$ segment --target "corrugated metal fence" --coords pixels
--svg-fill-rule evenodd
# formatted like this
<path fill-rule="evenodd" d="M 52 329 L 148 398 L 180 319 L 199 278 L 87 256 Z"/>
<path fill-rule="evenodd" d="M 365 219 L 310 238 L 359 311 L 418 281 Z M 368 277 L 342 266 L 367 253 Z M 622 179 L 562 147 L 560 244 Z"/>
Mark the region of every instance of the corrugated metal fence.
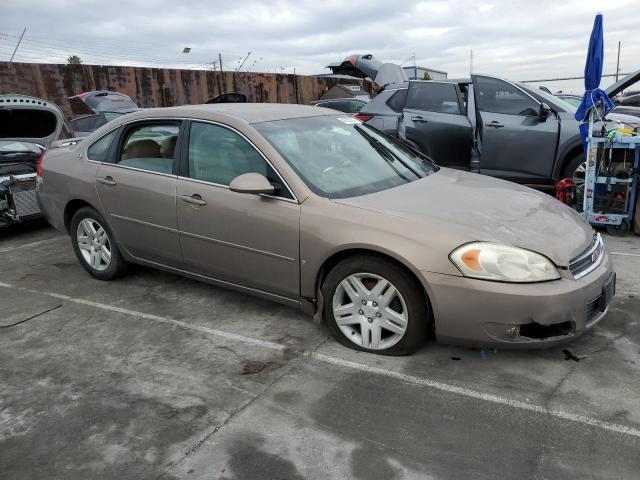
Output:
<path fill-rule="evenodd" d="M 285 74 L 220 72 L 214 71 L 165 69 L 123 66 L 75 65 L 15 63 L 0 62 L 0 94 L 13 93 L 32 95 L 55 102 L 71 117 L 71 111 L 66 98 L 85 91 L 98 90 L 113 90 L 127 94 L 142 107 L 159 107 L 201 103 L 221 93 L 236 92 L 246 95 L 250 102 L 308 103 L 319 98 L 323 92 L 338 83 L 363 84 L 364 89 L 372 92 L 372 85 L 362 81 Z"/>

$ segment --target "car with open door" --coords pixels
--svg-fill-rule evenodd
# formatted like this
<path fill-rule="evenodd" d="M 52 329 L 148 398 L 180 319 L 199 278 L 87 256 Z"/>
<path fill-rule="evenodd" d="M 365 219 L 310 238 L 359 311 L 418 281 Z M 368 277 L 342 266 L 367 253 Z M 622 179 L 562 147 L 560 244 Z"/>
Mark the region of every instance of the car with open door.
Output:
<path fill-rule="evenodd" d="M 544 186 L 555 184 L 560 178 L 573 177 L 579 186 L 584 183 L 584 154 L 575 114 L 576 107 L 540 89 L 490 75 L 476 74 L 469 79 L 440 81 L 414 81 L 388 85 L 358 113 L 357 118 L 389 135 L 395 135 L 443 165 L 493 176 L 525 184 Z M 606 118 L 616 125 L 618 121 L 633 123 L 639 121 L 628 115 L 621 115 L 617 109 Z"/>
<path fill-rule="evenodd" d="M 36 197 L 36 175 L 38 159 L 46 149 L 59 138 L 64 128 L 64 116 L 62 111 L 56 104 L 40 98 L 25 95 L 9 94 L 0 96 L 0 228 L 38 217 L 40 212 Z"/>
<path fill-rule="evenodd" d="M 70 235 L 79 264 L 96 279 L 112 280 L 126 271 L 126 263 L 138 263 L 276 301 L 324 319 L 338 342 L 358 350 L 389 355 L 409 354 L 419 348 L 430 334 L 442 342 L 501 347 L 542 347 L 569 341 L 596 325 L 605 316 L 615 289 L 615 274 L 601 238 L 579 214 L 548 195 L 499 179 L 438 166 L 422 155 L 351 116 L 323 108 L 300 105 L 232 103 L 175 107 L 138 112 L 112 121 L 77 144 L 50 150 L 41 161 L 38 197 L 48 221 Z"/>

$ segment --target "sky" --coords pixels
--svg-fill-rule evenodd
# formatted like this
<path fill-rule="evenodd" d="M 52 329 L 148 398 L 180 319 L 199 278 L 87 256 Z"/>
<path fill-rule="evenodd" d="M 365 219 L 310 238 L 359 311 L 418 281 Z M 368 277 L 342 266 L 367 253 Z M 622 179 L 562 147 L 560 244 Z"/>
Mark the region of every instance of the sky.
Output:
<path fill-rule="evenodd" d="M 139 65 L 210 69 L 221 52 L 224 70 L 235 70 L 251 51 L 240 70 L 306 74 L 327 73 L 326 64 L 342 60 L 351 53 L 372 54 L 381 60 L 412 65 L 414 52 L 417 65 L 447 71 L 450 78 L 468 76 L 470 69 L 470 53 L 473 49 L 473 71 L 501 76 L 513 80 L 582 76 L 587 46 L 594 16 L 598 11 L 604 14 L 605 44 L 605 73 L 615 73 L 618 41 L 622 42 L 620 67 L 623 74 L 640 68 L 640 0 L 593 1 L 589 0 L 573 1 L 468 0 L 448 1 L 361 0 L 237 1 L 198 0 L 0 0 L 0 61 L 8 61 L 24 27 L 27 31 L 13 61 L 63 63 L 68 55 L 78 55 L 84 63 Z M 553 91 L 560 90 L 582 93 L 582 81 L 544 82 Z M 182 53 L 184 47 L 191 47 L 191 53 Z M 614 80 L 603 79 L 603 87 Z"/>

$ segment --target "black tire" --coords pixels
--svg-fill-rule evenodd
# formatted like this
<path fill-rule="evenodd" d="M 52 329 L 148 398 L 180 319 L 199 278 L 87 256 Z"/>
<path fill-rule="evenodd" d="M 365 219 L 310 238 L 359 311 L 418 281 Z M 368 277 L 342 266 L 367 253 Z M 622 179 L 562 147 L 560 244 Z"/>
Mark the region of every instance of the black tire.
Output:
<path fill-rule="evenodd" d="M 631 225 L 629 221 L 625 219 L 623 219 L 620 225 L 607 225 L 606 228 L 607 233 L 613 236 L 620 237 L 626 236 L 631 230 Z"/>
<path fill-rule="evenodd" d="M 90 207 L 82 207 L 73 215 L 70 226 L 70 232 L 73 248 L 78 259 L 85 270 L 94 277 L 100 280 L 110 280 L 115 278 L 124 273 L 126 266 L 126 262 L 122 256 L 118 248 L 113 234 L 103 217 L 94 209 Z M 99 270 L 90 265 L 81 252 L 78 240 L 78 226 L 84 219 L 88 219 L 100 225 L 106 234 L 111 254 L 110 261 L 106 268 Z"/>
<path fill-rule="evenodd" d="M 573 180 L 576 184 L 576 203 L 574 208 L 579 212 L 583 212 L 584 188 L 584 174 L 581 176 L 582 184 L 578 181 L 580 179 L 576 177 L 576 171 L 586 160 L 584 154 L 579 154 L 568 161 L 564 167 L 562 173 L 562 179 L 569 178 Z"/>
<path fill-rule="evenodd" d="M 336 265 L 328 274 L 323 284 L 322 289 L 324 300 L 323 311 L 329 330 L 337 341 L 343 345 L 356 350 L 385 355 L 409 355 L 418 349 L 427 339 L 429 328 L 429 311 L 426 297 L 422 288 L 416 280 L 404 269 L 393 261 L 380 256 L 368 254 L 360 254 L 346 259 Z M 407 324 L 404 334 L 396 343 L 386 348 L 371 349 L 350 340 L 338 325 L 333 308 L 334 295 L 342 281 L 352 275 L 361 273 L 372 274 L 381 277 L 391 283 L 401 295 L 407 310 Z M 354 323 L 354 329 L 359 331 L 362 327 Z M 355 310 L 356 302 L 351 298 Z M 363 283 L 370 281 L 363 277 Z M 358 334 L 350 333 L 358 339 Z M 370 291 L 376 284 L 371 287 L 366 286 Z"/>

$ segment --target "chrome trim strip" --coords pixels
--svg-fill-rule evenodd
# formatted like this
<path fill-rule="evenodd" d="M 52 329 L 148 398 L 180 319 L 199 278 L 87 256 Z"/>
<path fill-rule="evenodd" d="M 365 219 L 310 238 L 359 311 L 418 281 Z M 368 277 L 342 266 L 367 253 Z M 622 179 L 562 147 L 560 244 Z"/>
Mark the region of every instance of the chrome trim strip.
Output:
<path fill-rule="evenodd" d="M 188 177 L 178 176 L 178 180 L 182 180 L 191 182 L 220 188 L 224 189 L 229 190 L 229 186 L 197 179 L 192 178 Z M 277 200 L 284 201 L 298 205 L 299 205 L 299 202 L 293 199 L 283 197 L 274 195 L 260 194 L 260 196 Z"/>
<path fill-rule="evenodd" d="M 188 232 L 180 231 L 180 235 L 182 235 L 200 240 L 202 240 L 238 249 L 276 258 L 288 261 L 295 262 L 296 259 L 278 254 L 242 245 L 224 241 Z"/>
<path fill-rule="evenodd" d="M 597 235 L 597 239 L 593 247 L 588 250 L 588 252 L 582 255 L 575 260 L 569 263 L 569 270 L 571 271 L 571 265 L 576 263 L 581 260 L 582 260 L 595 251 L 599 249 L 600 253 L 597 260 L 584 270 L 577 274 L 573 274 L 575 280 L 582 278 L 590 273 L 600 266 L 606 254 L 606 253 L 602 239 L 599 233 Z"/>
<path fill-rule="evenodd" d="M 583 253 L 573 259 L 571 259 L 569 265 L 575 264 L 593 253 L 593 252 L 598 246 L 602 241 L 600 234 L 596 233 L 590 247 Z"/>
<path fill-rule="evenodd" d="M 100 162 L 94 162 L 99 163 L 106 166 L 111 166 L 127 170 L 138 171 L 140 172 L 153 174 L 167 177 L 177 179 L 177 176 L 173 174 L 168 174 L 160 172 L 154 171 L 133 167 L 117 164 L 108 163 Z"/>
<path fill-rule="evenodd" d="M 140 220 L 111 213 L 109 216 L 115 218 L 132 223 L 138 224 L 155 228 L 159 230 L 179 234 L 180 232 L 176 229 L 171 229 L 173 228 L 163 226 Z"/>

